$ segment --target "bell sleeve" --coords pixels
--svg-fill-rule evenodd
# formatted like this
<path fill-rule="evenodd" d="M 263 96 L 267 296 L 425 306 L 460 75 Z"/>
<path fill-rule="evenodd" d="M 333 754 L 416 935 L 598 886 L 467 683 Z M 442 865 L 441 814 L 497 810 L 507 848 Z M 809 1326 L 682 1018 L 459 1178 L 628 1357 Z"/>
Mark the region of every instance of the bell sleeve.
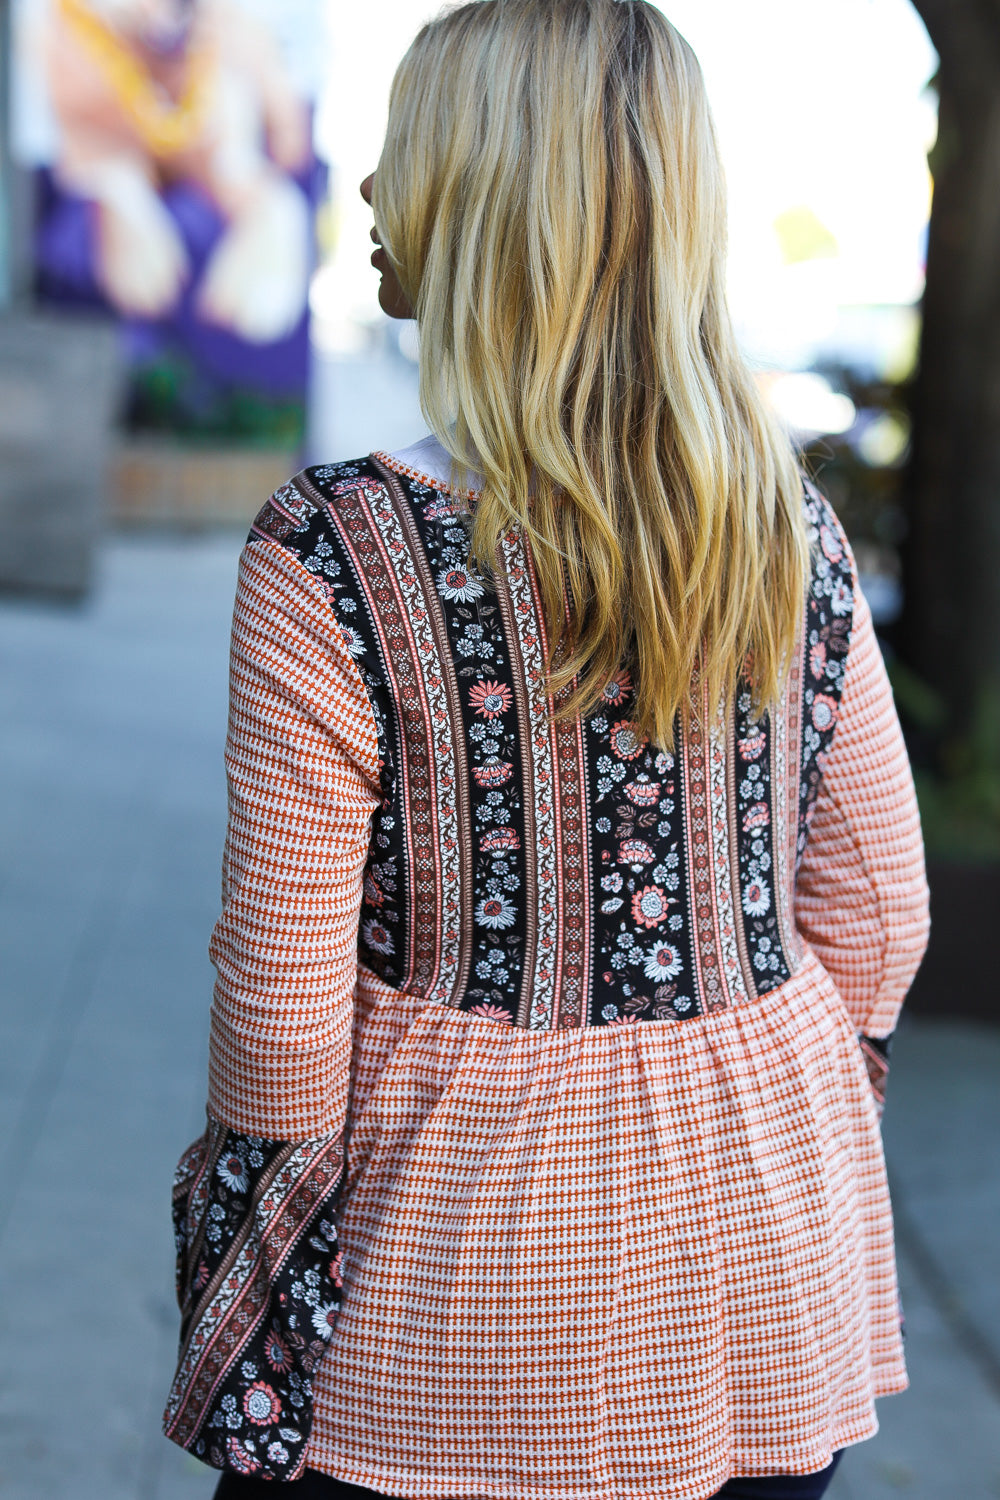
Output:
<path fill-rule="evenodd" d="M 795 912 L 798 929 L 832 977 L 857 1033 L 880 1115 L 883 1107 L 890 1044 L 902 1003 L 924 953 L 929 934 L 929 898 L 919 814 L 910 765 L 870 610 L 854 571 L 853 622 L 838 723 L 822 776 L 796 881 Z"/>
<path fill-rule="evenodd" d="M 292 1480 L 302 1473 L 311 1424 L 311 1377 L 330 1338 L 341 1291 L 335 1213 L 343 1176 L 359 913 L 372 814 L 380 801 L 377 727 L 364 682 L 335 613 L 330 588 L 277 541 L 253 536 L 242 554 L 233 623 L 226 761 L 230 810 L 223 862 L 223 907 L 209 947 L 217 975 L 211 1015 L 207 1129 L 180 1159 L 174 1190 L 178 1298 L 182 1317 L 179 1359 L 164 1418 L 165 1435 L 216 1468 L 278 1480 Z"/>

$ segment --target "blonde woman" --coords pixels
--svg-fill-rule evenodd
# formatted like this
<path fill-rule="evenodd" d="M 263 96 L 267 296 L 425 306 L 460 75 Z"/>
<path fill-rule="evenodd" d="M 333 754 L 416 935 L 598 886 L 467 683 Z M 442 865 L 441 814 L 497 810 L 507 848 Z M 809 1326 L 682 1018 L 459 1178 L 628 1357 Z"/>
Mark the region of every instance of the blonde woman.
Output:
<path fill-rule="evenodd" d="M 646 0 L 478 0 L 423 28 L 396 73 L 382 160 L 362 189 L 373 204 L 383 309 L 420 324 L 422 402 L 433 434 L 411 449 L 310 468 L 279 490 L 257 518 L 242 558 L 233 637 L 223 913 L 217 926 L 207 1131 L 182 1159 L 175 1188 L 183 1343 L 165 1420 L 168 1435 L 224 1474 L 218 1497 L 269 1495 L 276 1479 L 317 1500 L 366 1492 L 413 1500 L 659 1500 L 822 1495 L 841 1451 L 876 1432 L 875 1398 L 907 1387 L 879 1119 L 888 1041 L 927 938 L 927 890 L 914 788 L 886 676 L 849 544 L 829 503 L 803 479 L 737 351 L 723 298 L 723 181 L 699 68 L 687 44 Z"/>

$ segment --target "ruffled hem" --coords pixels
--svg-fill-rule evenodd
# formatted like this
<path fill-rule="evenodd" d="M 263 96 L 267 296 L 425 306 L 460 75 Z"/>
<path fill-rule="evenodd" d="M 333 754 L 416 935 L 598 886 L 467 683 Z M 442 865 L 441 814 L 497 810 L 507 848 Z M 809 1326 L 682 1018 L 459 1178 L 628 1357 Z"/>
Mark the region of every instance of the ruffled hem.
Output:
<path fill-rule="evenodd" d="M 632 1488 L 614 1484 L 573 1489 L 556 1485 L 544 1486 L 484 1474 L 472 1476 L 443 1470 L 425 1471 L 355 1462 L 349 1453 L 335 1452 L 319 1447 L 309 1449 L 309 1466 L 334 1478 L 404 1500 L 435 1500 L 444 1492 L 455 1500 L 476 1496 L 476 1500 L 570 1500 L 709 1500 L 730 1478 L 817 1473 L 829 1464 L 835 1451 L 867 1441 L 877 1433 L 879 1424 L 873 1408 L 867 1416 L 843 1423 L 813 1452 L 780 1450 L 771 1454 L 757 1449 L 753 1455 L 733 1453 L 728 1463 L 712 1477 L 655 1481 L 648 1488 Z M 909 1383 L 905 1380 L 877 1393 L 877 1397 L 901 1392 Z"/>
<path fill-rule="evenodd" d="M 570 1032 L 528 1033 L 420 1001 L 364 979 L 358 999 L 360 1048 L 342 1217 L 344 1297 L 329 1349 L 317 1374 L 315 1424 L 308 1463 L 346 1480 L 404 1497 L 480 1495 L 515 1500 L 704 1500 L 733 1473 L 813 1472 L 838 1448 L 875 1432 L 874 1398 L 905 1388 L 890 1210 L 876 1104 L 852 1023 L 825 968 L 808 949 L 801 970 L 780 989 L 713 1017 Z"/>

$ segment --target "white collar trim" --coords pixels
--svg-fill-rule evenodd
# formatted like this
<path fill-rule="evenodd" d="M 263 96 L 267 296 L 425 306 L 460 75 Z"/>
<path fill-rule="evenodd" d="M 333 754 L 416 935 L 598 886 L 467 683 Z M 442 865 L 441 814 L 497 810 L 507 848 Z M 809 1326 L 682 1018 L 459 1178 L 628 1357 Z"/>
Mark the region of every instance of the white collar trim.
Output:
<path fill-rule="evenodd" d="M 464 498 L 476 493 L 483 483 L 481 477 L 474 472 L 469 474 L 470 488 L 461 492 L 453 491 L 451 478 L 452 458 L 434 434 L 429 434 L 416 442 L 390 452 L 376 452 L 375 456 L 388 463 L 391 468 L 419 482 Z"/>

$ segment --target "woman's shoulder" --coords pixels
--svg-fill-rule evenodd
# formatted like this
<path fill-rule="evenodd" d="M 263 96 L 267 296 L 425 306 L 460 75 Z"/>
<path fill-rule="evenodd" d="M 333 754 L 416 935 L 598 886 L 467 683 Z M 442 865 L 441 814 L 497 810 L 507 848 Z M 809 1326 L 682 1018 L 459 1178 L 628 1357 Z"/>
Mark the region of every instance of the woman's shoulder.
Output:
<path fill-rule="evenodd" d="M 372 454 L 353 459 L 305 467 L 276 488 L 261 507 L 250 526 L 247 543 L 272 542 L 301 557 L 314 550 L 317 544 L 334 545 L 339 529 L 336 523 L 336 513 L 341 509 L 344 498 L 366 488 L 378 487 L 381 482 Z"/>
<path fill-rule="evenodd" d="M 364 456 L 307 466 L 289 479 L 269 497 L 251 525 L 250 538 L 267 537 L 295 550 L 305 537 L 338 530 L 338 523 L 360 495 L 373 496 L 389 487 L 404 493 L 409 500 L 431 490 L 457 496 L 452 488 L 451 457 L 436 437 L 428 435 L 411 444 L 393 448 L 376 448 Z"/>
<path fill-rule="evenodd" d="M 392 567 L 398 559 L 400 539 L 411 535 L 417 523 L 452 512 L 455 500 L 450 489 L 450 457 L 436 439 L 428 437 L 406 447 L 374 450 L 360 457 L 310 465 L 290 477 L 268 497 L 251 524 L 245 550 L 249 554 L 270 550 L 286 559 L 282 567 L 303 570 L 332 597 L 340 579 L 352 574 L 367 575 L 378 564 L 372 548 Z"/>

